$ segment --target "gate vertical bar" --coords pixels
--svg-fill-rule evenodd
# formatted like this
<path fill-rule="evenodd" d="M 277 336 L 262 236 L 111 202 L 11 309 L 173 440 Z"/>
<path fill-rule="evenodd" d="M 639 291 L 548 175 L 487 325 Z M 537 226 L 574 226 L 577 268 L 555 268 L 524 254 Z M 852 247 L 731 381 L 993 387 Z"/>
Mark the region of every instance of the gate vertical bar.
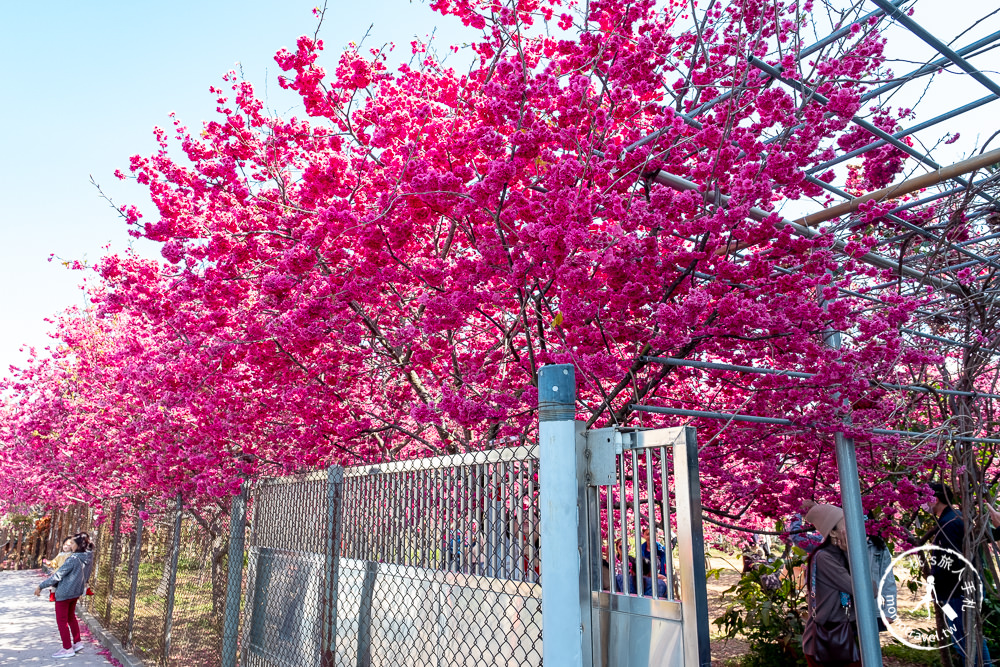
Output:
<path fill-rule="evenodd" d="M 673 557 L 673 540 L 671 528 L 670 495 L 668 483 L 667 456 L 667 447 L 659 447 L 660 459 L 659 463 L 661 482 L 661 517 L 663 522 L 666 556 L 665 568 L 668 590 L 667 599 L 675 600 Z"/>
<path fill-rule="evenodd" d="M 127 629 L 125 639 L 125 648 L 133 648 L 135 611 L 138 583 L 139 566 L 141 554 L 143 527 L 144 522 L 141 513 L 144 508 L 144 503 L 140 501 L 136 507 L 136 516 L 134 525 L 135 537 L 134 548 L 130 565 L 130 572 L 131 578 L 129 606 L 127 620 Z"/>
<path fill-rule="evenodd" d="M 230 519 L 230 538 L 227 567 L 227 585 L 223 627 L 221 667 L 236 667 L 238 647 L 240 607 L 243 573 L 245 542 L 247 491 L 247 481 L 241 483 L 239 494 L 233 498 Z"/>
<path fill-rule="evenodd" d="M 633 534 L 635 549 L 635 569 L 634 576 L 635 590 L 637 594 L 642 594 L 644 590 L 643 581 L 641 545 L 641 497 L 640 482 L 638 470 L 638 458 L 637 451 L 633 449 L 630 453 L 631 467 L 632 495 Z"/>
<path fill-rule="evenodd" d="M 711 661 L 705 564 L 700 483 L 696 429 L 692 427 L 684 427 L 684 437 L 675 442 L 673 447 L 677 530 L 680 553 L 680 578 L 683 627 L 684 661 L 686 667 L 709 667 Z"/>
<path fill-rule="evenodd" d="M 626 460 L 629 454 L 623 453 L 618 457 L 619 500 L 621 535 L 621 555 L 622 589 L 619 593 L 628 593 L 631 587 L 629 571 L 629 553 L 628 520 L 626 484 L 627 475 L 626 470 Z"/>
<path fill-rule="evenodd" d="M 652 582 L 651 591 L 653 599 L 659 599 L 657 580 L 660 566 L 664 564 L 658 562 L 657 536 L 657 524 L 655 515 L 653 469 L 651 449 L 646 448 L 645 453 L 645 464 L 647 489 L 646 493 L 647 503 L 647 523 L 650 535 L 647 543 L 650 551 L 651 578 Z"/>
<path fill-rule="evenodd" d="M 331 667 L 336 664 L 336 649 L 338 614 L 339 572 L 340 550 L 343 514 L 342 509 L 343 503 L 344 469 L 340 466 L 331 466 L 327 472 L 327 534 L 328 538 L 326 548 L 326 602 L 324 606 L 327 617 L 324 625 L 322 653 L 322 666 Z"/>
<path fill-rule="evenodd" d="M 609 571 L 609 582 L 608 589 L 611 593 L 622 592 L 617 589 L 615 577 L 618 566 L 618 561 L 615 546 L 616 534 L 615 527 L 613 486 L 607 486 L 606 491 L 607 532 Z"/>
<path fill-rule="evenodd" d="M 172 629 L 172 619 L 175 602 L 176 579 L 178 567 L 183 514 L 183 505 L 182 496 L 178 493 L 177 500 L 176 515 L 170 555 L 170 562 L 169 579 L 167 591 L 167 600 L 164 624 L 164 664 L 170 664 L 170 652 Z"/>
<path fill-rule="evenodd" d="M 578 492 L 577 433 L 578 428 L 574 418 L 576 397 L 574 366 L 567 364 L 542 366 L 538 374 L 540 524 L 542 561 L 542 605 L 543 661 L 546 667 L 584 667 L 584 648 L 591 649 L 588 636 L 590 595 L 589 586 L 583 587 L 588 573 L 581 562 L 580 535 L 581 525 L 580 496 Z M 584 603 L 588 611 L 585 628 L 582 608 Z"/>

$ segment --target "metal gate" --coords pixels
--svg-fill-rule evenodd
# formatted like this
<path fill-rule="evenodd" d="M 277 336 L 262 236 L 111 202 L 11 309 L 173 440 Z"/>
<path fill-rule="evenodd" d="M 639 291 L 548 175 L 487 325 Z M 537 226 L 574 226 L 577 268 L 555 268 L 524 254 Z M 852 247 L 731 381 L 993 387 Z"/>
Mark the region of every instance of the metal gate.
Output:
<path fill-rule="evenodd" d="M 706 577 L 702 531 L 696 433 L 690 426 L 655 430 L 612 428 L 587 431 L 585 458 L 588 467 L 586 499 L 592 586 L 591 602 L 593 665 L 623 667 L 653 666 L 676 667 L 706 664 L 710 653 L 708 627 Z"/>
<path fill-rule="evenodd" d="M 539 431 L 541 472 L 541 541 L 548 572 L 543 580 L 546 666 L 551 667 L 707 667 L 710 663 L 707 600 L 696 431 L 688 427 L 652 430 L 616 427 L 586 431 L 584 422 L 576 421 L 576 385 L 573 365 L 545 365 L 539 373 Z M 562 568 L 553 572 L 551 562 L 558 562 Z"/>

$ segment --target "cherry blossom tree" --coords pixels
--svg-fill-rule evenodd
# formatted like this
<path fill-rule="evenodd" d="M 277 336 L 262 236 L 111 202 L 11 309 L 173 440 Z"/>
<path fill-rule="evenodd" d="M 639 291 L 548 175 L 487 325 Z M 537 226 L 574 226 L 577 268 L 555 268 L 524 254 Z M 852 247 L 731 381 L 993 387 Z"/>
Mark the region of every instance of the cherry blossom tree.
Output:
<path fill-rule="evenodd" d="M 538 369 L 545 363 L 573 363 L 577 370 L 580 417 L 590 425 L 666 423 L 634 412 L 634 403 L 790 418 L 795 427 L 743 426 L 701 419 L 703 484 L 708 510 L 730 522 L 782 515 L 805 498 L 835 493 L 832 433 L 845 428 L 858 439 L 864 487 L 881 503 L 916 507 L 924 492 L 912 482 L 884 483 L 889 469 L 928 469 L 937 453 L 914 448 L 901 463 L 894 438 L 871 436 L 871 428 L 901 423 L 899 395 L 870 384 L 933 360 L 935 352 L 907 344 L 899 332 L 928 295 L 922 291 L 883 296 L 879 306 L 841 292 L 894 278 L 859 261 L 875 238 L 858 233 L 841 256 L 830 232 L 803 238 L 782 222 L 781 208 L 798 202 L 821 208 L 830 198 L 803 171 L 870 139 L 851 123 L 869 82 L 885 75 L 878 21 L 845 14 L 841 38 L 803 57 L 806 37 L 821 20 L 810 2 L 714 3 L 692 14 L 683 4 L 617 0 L 564 5 L 556 0 L 436 0 L 430 7 L 476 32 L 469 71 L 452 70 L 417 41 L 410 64 L 390 69 L 387 50 L 351 47 L 323 66 L 323 40 L 309 36 L 277 54 L 282 86 L 300 97 L 304 116 L 269 116 L 251 85 L 230 72 L 216 89 L 218 115 L 192 131 L 175 118 L 152 156 L 135 156 L 121 177 L 148 189 L 157 211 L 120 208 L 132 234 L 160 245 L 162 261 L 125 254 L 101 258 L 90 312 L 70 312 L 58 322 L 55 347 L 9 380 L 4 462 L 54 501 L 73 492 L 94 500 L 122 495 L 212 497 L 231 495 L 244 476 L 479 449 L 535 438 Z M 810 380 L 664 367 L 647 360 L 655 356 L 717 360 L 816 373 Z M 865 192 L 890 182 L 903 166 L 902 154 L 892 146 L 854 170 L 852 186 Z M 747 55 L 777 68 L 808 93 L 775 84 Z M 880 221 L 893 202 L 866 205 L 855 221 L 862 227 Z M 842 350 L 826 346 L 823 333 L 836 330 L 847 336 Z M 892 129 L 897 119 L 880 111 L 877 126 Z"/>

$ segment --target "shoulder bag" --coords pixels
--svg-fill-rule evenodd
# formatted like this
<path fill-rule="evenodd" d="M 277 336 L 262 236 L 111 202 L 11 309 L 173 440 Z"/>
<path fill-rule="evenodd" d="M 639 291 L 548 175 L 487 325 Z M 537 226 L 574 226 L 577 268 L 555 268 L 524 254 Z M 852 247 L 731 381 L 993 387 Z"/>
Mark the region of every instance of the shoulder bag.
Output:
<path fill-rule="evenodd" d="M 817 565 L 815 555 L 812 560 L 810 576 L 811 582 L 809 601 L 809 609 L 812 632 L 803 632 L 803 652 L 812 657 L 819 663 L 850 663 L 857 659 L 857 642 L 854 625 L 845 614 L 843 619 L 819 622 L 816 607 L 816 595 Z"/>

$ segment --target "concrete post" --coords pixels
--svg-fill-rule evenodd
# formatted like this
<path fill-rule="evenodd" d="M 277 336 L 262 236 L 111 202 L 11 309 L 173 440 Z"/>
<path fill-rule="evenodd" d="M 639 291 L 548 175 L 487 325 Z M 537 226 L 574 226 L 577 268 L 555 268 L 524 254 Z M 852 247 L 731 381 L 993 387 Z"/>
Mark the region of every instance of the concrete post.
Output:
<path fill-rule="evenodd" d="M 577 428 L 575 422 L 575 373 L 572 365 L 549 365 L 540 369 L 538 384 L 539 416 L 539 442 L 540 546 L 541 560 L 543 661 L 546 667 L 584 667 L 584 621 L 581 609 L 581 588 L 582 556 L 579 541 L 580 515 L 577 474 Z"/>

